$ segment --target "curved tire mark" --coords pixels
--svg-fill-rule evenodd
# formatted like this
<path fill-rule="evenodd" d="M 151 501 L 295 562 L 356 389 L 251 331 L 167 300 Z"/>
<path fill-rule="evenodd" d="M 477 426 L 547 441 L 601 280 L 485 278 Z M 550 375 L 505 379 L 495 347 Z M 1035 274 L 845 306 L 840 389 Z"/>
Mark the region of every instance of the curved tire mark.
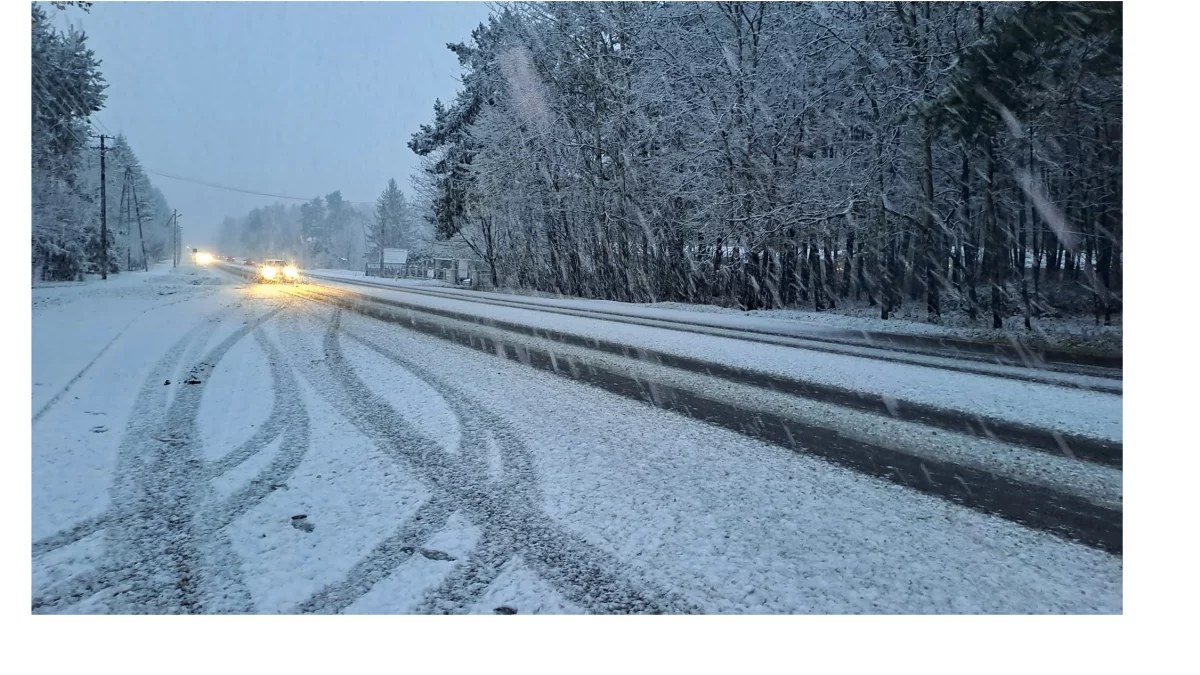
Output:
<path fill-rule="evenodd" d="M 370 391 L 359 379 L 340 349 L 341 311 L 336 309 L 323 341 L 329 368 L 344 394 L 351 402 L 351 421 L 393 455 L 411 466 L 430 483 L 435 492 L 446 495 L 483 530 L 482 538 L 502 544 L 505 558 L 520 552 L 527 563 L 572 601 L 582 607 L 603 613 L 686 613 L 700 611 L 684 599 L 659 591 L 647 592 L 630 584 L 614 571 L 620 567 L 616 560 L 563 529 L 537 508 L 537 482 L 528 451 L 514 434 L 496 438 L 505 456 L 506 479 L 499 484 L 478 480 L 483 471 L 463 466 L 462 460 L 436 450 L 436 442 L 423 436 L 385 401 Z M 508 431 L 508 425 L 481 405 L 449 386 L 429 370 L 367 340 L 345 333 L 422 379 L 442 395 L 462 419 L 478 418 L 488 426 Z M 486 558 L 481 569 L 491 569 L 494 560 Z"/>
<path fill-rule="evenodd" d="M 138 397 L 121 448 L 111 507 L 106 515 L 108 545 L 105 562 L 95 573 L 85 574 L 35 598 L 32 606 L 40 611 L 60 610 L 106 589 L 116 591 L 109 601 L 111 610 L 133 613 L 194 613 L 202 610 L 199 587 L 204 571 L 196 563 L 202 552 L 195 525 L 195 508 L 204 474 L 196 449 L 196 415 L 209 378 L 182 388 L 163 412 L 166 395 L 161 384 L 163 373 L 175 368 L 189 345 L 204 345 L 217 325 L 211 320 L 208 325 L 180 340 L 156 365 Z M 281 306 L 248 322 L 207 353 L 202 362 L 213 368 L 234 345 L 282 310 Z"/>

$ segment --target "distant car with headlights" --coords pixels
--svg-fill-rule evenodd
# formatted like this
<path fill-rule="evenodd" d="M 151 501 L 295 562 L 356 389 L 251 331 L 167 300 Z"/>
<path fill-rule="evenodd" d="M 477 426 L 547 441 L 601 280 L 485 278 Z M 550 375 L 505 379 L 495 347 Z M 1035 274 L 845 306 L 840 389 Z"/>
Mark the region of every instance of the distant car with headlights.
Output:
<path fill-rule="evenodd" d="M 278 259 L 269 259 L 264 261 L 262 265 L 258 270 L 258 283 L 299 283 L 299 273 L 296 267 Z"/>

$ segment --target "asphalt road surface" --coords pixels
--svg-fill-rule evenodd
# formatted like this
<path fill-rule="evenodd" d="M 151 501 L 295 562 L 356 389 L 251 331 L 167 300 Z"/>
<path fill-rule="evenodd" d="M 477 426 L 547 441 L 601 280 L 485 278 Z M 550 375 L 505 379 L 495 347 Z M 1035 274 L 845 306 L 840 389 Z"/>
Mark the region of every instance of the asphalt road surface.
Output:
<path fill-rule="evenodd" d="M 36 613 L 1116 613 L 1122 612 L 1120 442 L 1109 435 L 960 413 L 921 401 L 880 406 L 846 388 L 751 372 L 740 365 L 675 356 L 601 347 L 622 342 L 600 317 L 571 317 L 597 323 L 590 343 L 564 339 L 570 331 L 520 330 L 518 313 L 505 322 L 472 320 L 471 307 L 421 311 L 382 290 L 319 280 L 295 287 L 254 285 L 227 269 L 180 268 L 101 287 L 34 289 L 32 610 Z M 1061 394 L 1095 410 L 1120 393 L 1063 384 Z M 988 376 L 927 367 L 948 377 Z M 1052 387 L 999 376 L 1009 386 Z M 813 354 L 870 363 L 864 356 Z"/>

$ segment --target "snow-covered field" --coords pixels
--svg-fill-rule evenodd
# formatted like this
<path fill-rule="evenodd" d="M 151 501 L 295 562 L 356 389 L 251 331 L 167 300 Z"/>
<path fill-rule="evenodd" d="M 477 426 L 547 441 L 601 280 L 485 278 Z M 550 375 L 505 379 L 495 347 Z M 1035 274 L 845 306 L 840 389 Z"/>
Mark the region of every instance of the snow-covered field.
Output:
<path fill-rule="evenodd" d="M 821 613 L 1117 613 L 1122 611 L 1122 559 L 742 436 L 389 324 L 293 297 L 286 289 L 245 285 L 214 271 L 187 268 L 116 288 L 38 288 L 33 318 L 35 400 L 46 410 L 33 424 L 33 610 L 58 613 L 322 613 L 563 613 L 602 612 Z M 83 311 L 102 300 L 118 317 Z M 176 304 L 160 306 L 168 287 Z"/>

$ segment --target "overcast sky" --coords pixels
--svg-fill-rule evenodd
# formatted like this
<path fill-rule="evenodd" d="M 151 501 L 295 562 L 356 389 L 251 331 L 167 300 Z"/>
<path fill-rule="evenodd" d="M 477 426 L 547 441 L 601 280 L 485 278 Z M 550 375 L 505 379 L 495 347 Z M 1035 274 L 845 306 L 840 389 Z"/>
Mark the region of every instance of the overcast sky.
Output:
<path fill-rule="evenodd" d="M 60 13 L 59 22 L 69 21 L 85 31 L 108 85 L 106 108 L 95 116 L 107 131 L 125 134 L 146 169 L 254 191 L 308 198 L 340 189 L 348 201 L 373 201 L 393 176 L 409 195 L 409 176 L 417 171 L 417 157 L 405 146 L 412 132 L 431 119 L 434 100 L 451 100 L 458 88 L 458 61 L 445 43 L 469 41 L 471 29 L 487 19 L 487 5 L 474 2 L 267 2 L 261 3 L 97 2 L 88 14 L 73 8 Z M 188 244 L 211 245 L 222 217 L 243 215 L 251 209 L 281 200 L 236 193 L 152 175 L 151 179 L 178 211 Z"/>

